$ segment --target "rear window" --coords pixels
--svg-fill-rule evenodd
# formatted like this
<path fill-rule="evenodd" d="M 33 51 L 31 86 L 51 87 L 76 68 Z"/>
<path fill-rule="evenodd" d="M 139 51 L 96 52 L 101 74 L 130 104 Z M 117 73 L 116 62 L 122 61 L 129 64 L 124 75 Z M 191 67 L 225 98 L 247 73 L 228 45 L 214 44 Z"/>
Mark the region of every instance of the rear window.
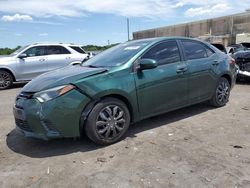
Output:
<path fill-rule="evenodd" d="M 87 53 L 80 47 L 76 46 L 70 46 L 70 48 L 71 48 L 79 53 L 83 54 Z"/>

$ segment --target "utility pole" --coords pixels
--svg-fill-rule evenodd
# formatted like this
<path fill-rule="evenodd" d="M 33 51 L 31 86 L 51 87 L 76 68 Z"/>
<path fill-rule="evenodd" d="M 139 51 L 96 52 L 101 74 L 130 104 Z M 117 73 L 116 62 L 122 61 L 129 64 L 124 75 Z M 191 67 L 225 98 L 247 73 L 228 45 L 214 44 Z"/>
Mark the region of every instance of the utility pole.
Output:
<path fill-rule="evenodd" d="M 128 17 L 127 20 L 127 30 L 128 38 L 128 42 L 130 39 L 130 22 Z"/>

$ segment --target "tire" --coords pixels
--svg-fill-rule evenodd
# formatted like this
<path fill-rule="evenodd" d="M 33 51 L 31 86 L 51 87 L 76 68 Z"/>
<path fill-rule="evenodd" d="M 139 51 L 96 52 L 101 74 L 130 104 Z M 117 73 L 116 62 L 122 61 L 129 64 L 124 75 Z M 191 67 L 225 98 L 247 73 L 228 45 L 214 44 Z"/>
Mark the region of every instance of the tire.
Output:
<path fill-rule="evenodd" d="M 10 88 L 13 84 L 13 79 L 12 75 L 8 72 L 3 70 L 0 70 L 0 90 L 2 90 Z"/>
<path fill-rule="evenodd" d="M 106 98 L 97 103 L 92 110 L 89 115 L 86 121 L 85 130 L 86 135 L 94 142 L 97 144 L 102 145 L 109 145 L 117 142 L 122 139 L 129 127 L 130 123 L 130 114 L 128 109 L 124 102 L 121 101 L 115 98 Z"/>
<path fill-rule="evenodd" d="M 215 107 L 220 107 L 224 106 L 228 103 L 230 94 L 231 87 L 229 82 L 226 78 L 222 77 L 221 77 L 218 83 L 213 96 L 211 100 L 210 99 L 210 104 Z"/>

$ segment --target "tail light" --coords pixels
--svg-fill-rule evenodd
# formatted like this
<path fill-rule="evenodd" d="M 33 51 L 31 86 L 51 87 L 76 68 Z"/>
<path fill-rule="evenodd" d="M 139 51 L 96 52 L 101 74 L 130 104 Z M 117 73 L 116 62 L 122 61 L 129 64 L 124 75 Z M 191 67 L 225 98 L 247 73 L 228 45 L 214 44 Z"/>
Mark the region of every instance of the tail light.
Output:
<path fill-rule="evenodd" d="M 236 62 L 234 58 L 231 58 L 229 62 L 229 63 L 234 65 L 235 63 L 236 65 Z"/>

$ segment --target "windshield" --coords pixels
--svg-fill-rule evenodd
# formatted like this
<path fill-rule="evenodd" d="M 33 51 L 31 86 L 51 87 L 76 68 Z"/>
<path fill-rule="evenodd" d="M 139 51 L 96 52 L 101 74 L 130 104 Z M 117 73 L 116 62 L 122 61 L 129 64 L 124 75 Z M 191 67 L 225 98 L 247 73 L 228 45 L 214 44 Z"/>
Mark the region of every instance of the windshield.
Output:
<path fill-rule="evenodd" d="M 132 58 L 141 50 L 145 47 L 152 42 L 152 38 L 151 40 L 144 40 L 127 42 L 116 46 L 109 49 L 103 52 L 92 58 L 83 64 L 83 66 L 102 67 L 112 67 L 119 66 L 127 62 Z"/>
<path fill-rule="evenodd" d="M 70 48 L 71 48 L 79 53 L 83 54 L 87 54 L 86 53 L 81 47 L 77 46 L 70 46 Z"/>
<path fill-rule="evenodd" d="M 14 52 L 9 55 L 13 55 L 12 56 L 16 55 L 23 50 L 29 46 L 24 46 L 20 48 Z"/>

